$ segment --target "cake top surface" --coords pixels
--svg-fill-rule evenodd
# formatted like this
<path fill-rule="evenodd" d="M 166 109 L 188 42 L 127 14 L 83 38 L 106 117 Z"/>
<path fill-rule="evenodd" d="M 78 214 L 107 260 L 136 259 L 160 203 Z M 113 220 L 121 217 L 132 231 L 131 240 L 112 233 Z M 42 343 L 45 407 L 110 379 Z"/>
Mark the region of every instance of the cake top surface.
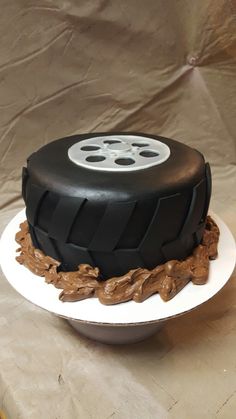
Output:
<path fill-rule="evenodd" d="M 37 183 L 45 187 L 50 190 L 71 196 L 82 196 L 88 198 L 114 199 L 115 195 L 117 200 L 127 200 L 131 196 L 143 196 L 147 193 L 157 193 L 161 196 L 162 193 L 176 193 L 176 184 L 180 190 L 188 188 L 189 184 L 197 183 L 201 177 L 205 169 L 205 162 L 201 153 L 177 141 L 159 136 L 133 133 L 95 133 L 91 134 L 76 135 L 60 139 L 52 142 L 44 146 L 29 157 L 27 167 L 32 179 Z M 153 141 L 163 144 L 163 161 L 150 167 L 140 168 L 136 170 L 115 171 L 105 170 L 91 170 L 91 168 L 82 167 L 72 160 L 70 152 L 76 145 L 85 140 L 96 137 L 107 137 L 107 141 L 112 136 L 125 135 L 123 134 L 139 136 L 142 140 L 149 139 L 152 143 L 151 150 L 156 151 Z M 113 148 L 112 144 L 107 144 Z"/>

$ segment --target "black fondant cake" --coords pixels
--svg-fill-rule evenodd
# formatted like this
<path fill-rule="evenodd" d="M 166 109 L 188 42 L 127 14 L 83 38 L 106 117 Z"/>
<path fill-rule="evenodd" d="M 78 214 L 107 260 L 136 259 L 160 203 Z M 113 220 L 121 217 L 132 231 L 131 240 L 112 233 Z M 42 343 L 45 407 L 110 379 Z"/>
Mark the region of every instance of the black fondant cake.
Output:
<path fill-rule="evenodd" d="M 26 207 L 26 214 L 34 247 L 42 250 L 46 254 L 62 262 L 62 270 L 75 270 L 80 263 L 87 263 L 94 267 L 98 266 L 104 278 L 121 275 L 133 268 L 144 267 L 151 269 L 159 264 L 171 259 L 183 259 L 191 253 L 194 247 L 200 243 L 205 225 L 211 192 L 211 178 L 209 164 L 205 162 L 201 153 L 179 142 L 158 136 L 133 133 L 97 133 L 71 136 L 50 143 L 31 155 L 27 161 L 27 168 L 23 168 L 23 182 L 22 189 Z M 93 139 L 86 146 L 87 139 Z M 107 161 L 113 164 L 106 166 Z M 156 150 L 160 147 L 160 153 Z"/>

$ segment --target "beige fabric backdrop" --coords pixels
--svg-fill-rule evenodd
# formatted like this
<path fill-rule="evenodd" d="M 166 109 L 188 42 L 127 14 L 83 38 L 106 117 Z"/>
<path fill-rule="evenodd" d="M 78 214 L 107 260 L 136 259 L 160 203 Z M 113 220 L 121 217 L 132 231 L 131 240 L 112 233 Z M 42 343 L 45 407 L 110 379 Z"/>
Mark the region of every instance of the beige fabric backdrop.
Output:
<path fill-rule="evenodd" d="M 113 130 L 135 130 L 173 137 L 202 151 L 211 165 L 213 173 L 213 187 L 212 208 L 224 219 L 235 234 L 236 182 L 236 0 L 230 0 L 64 0 L 0 0 L 0 152 L 1 166 L 0 199 L 2 228 L 23 205 L 20 195 L 21 168 L 30 153 L 53 139 L 78 132 Z M 236 303 L 235 282 L 233 278 L 218 296 L 193 313 L 172 321 L 157 335 L 143 343 L 123 348 L 100 345 L 77 336 L 65 322 L 32 306 L 13 291 L 2 276 L 0 282 L 0 406 L 10 418 L 84 419 L 133 418 L 234 418 L 236 405 L 236 366 L 235 362 L 236 330 L 235 309 Z"/>

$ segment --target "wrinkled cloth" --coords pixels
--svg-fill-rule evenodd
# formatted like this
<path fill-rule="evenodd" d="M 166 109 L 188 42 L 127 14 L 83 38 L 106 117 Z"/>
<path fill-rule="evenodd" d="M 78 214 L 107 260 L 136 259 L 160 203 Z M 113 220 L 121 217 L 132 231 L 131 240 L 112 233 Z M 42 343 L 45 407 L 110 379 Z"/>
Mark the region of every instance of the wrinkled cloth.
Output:
<path fill-rule="evenodd" d="M 81 0 L 8 0 L 1 3 L 0 28 L 0 217 L 1 232 L 10 219 L 24 206 L 21 197 L 21 169 L 30 153 L 56 138 L 83 132 L 116 130 L 148 132 L 174 138 L 200 150 L 211 165 L 213 176 L 212 210 L 219 214 L 236 236 L 235 210 L 236 206 L 236 81 L 236 4 L 234 0 L 167 0 L 131 1 Z M 235 314 L 236 296 L 235 275 L 218 295 L 194 311 L 168 322 L 158 334 L 140 344 L 120 347 L 102 345 L 77 335 L 65 321 L 30 304 L 14 291 L 1 273 L 0 286 L 0 408 L 10 419 L 64 418 L 69 419 L 183 418 L 216 417 L 220 419 L 233 418 L 236 406 L 235 377 L 236 318 Z"/>

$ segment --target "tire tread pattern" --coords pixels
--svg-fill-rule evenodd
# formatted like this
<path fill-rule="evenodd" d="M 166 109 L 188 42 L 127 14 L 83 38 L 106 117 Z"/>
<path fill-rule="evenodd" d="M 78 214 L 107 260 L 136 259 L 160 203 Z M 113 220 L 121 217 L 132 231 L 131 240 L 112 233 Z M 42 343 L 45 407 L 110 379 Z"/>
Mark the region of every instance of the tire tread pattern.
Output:
<path fill-rule="evenodd" d="M 205 223 L 211 192 L 211 179 L 209 165 L 206 165 L 205 177 L 194 187 L 188 198 L 183 198 L 183 193 L 177 193 L 159 198 L 150 220 L 149 225 L 137 248 L 131 249 L 124 249 L 116 248 L 121 236 L 125 234 L 126 227 L 136 208 L 136 201 L 128 202 L 108 202 L 88 246 L 84 247 L 67 241 L 76 219 L 80 216 L 81 209 L 86 203 L 87 199 L 61 196 L 51 218 L 49 231 L 44 231 L 38 224 L 38 217 L 42 201 L 47 199 L 47 190 L 31 182 L 27 172 L 24 172 L 23 189 L 27 211 L 27 218 L 30 225 L 30 230 L 33 243 L 47 254 L 61 261 L 63 269 L 68 270 L 75 269 L 79 263 L 88 263 L 94 266 L 98 266 L 104 274 L 104 278 L 117 274 L 125 273 L 132 268 L 143 267 L 152 268 L 157 264 L 173 258 L 173 256 L 181 258 L 185 257 L 201 239 Z M 173 207 L 177 213 L 179 224 L 173 223 Z M 168 218 L 169 224 L 165 223 Z"/>

